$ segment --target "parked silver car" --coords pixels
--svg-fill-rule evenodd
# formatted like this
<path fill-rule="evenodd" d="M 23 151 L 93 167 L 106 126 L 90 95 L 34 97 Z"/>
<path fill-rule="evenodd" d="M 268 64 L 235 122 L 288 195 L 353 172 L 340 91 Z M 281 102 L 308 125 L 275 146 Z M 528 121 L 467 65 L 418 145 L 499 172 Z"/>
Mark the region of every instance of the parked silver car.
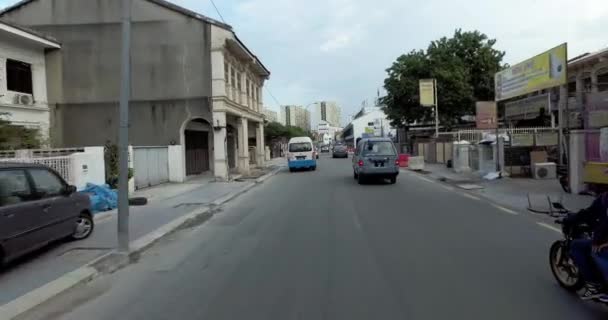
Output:
<path fill-rule="evenodd" d="M 68 185 L 56 172 L 49 168 L 41 165 L 13 163 L 0 163 L 0 264 L 14 259 L 27 253 L 42 247 L 56 240 L 67 238 L 78 240 L 87 238 L 93 231 L 94 223 L 90 208 L 90 200 L 87 195 L 76 192 L 76 187 Z"/>
<path fill-rule="evenodd" d="M 385 179 L 389 179 L 391 184 L 396 183 L 396 179 L 399 171 L 398 155 L 393 143 L 389 138 L 366 138 L 359 141 L 352 160 L 353 172 L 354 178 L 357 179 L 359 184 L 363 184 L 368 179 L 374 177 Z"/>

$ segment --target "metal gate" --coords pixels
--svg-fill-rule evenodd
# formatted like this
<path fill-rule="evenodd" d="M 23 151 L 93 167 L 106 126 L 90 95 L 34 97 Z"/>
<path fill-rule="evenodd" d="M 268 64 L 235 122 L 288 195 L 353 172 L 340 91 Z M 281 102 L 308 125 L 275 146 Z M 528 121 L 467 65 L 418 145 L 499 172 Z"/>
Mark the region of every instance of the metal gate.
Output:
<path fill-rule="evenodd" d="M 133 162 L 135 183 L 136 189 L 144 188 L 164 183 L 169 181 L 168 152 L 168 147 L 133 147 Z"/>
<path fill-rule="evenodd" d="M 208 141 L 208 132 L 202 131 L 197 131 L 185 130 L 186 168 L 186 175 L 194 175 L 210 170 L 209 162 Z"/>

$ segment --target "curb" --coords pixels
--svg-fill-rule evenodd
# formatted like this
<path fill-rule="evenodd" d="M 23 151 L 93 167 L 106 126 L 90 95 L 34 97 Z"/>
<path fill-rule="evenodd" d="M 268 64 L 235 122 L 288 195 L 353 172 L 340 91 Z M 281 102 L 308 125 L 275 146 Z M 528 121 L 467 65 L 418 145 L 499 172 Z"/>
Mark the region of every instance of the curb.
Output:
<path fill-rule="evenodd" d="M 222 205 L 246 192 L 279 172 L 281 168 L 278 168 L 263 176 L 239 190 L 230 193 L 212 202 L 211 206 L 202 206 L 181 217 L 177 218 L 153 231 L 137 239 L 130 242 L 130 250 L 127 254 L 115 250 L 111 251 L 68 273 L 1 306 L 0 307 L 0 320 L 9 320 L 17 317 L 52 299 L 62 293 L 73 288 L 78 285 L 88 282 L 103 274 L 114 272 L 136 260 L 140 254 L 167 235 L 173 232 L 190 221 L 210 212 L 212 207 Z M 95 222 L 100 221 L 112 216 L 113 212 L 105 212 L 96 215 Z"/>
<path fill-rule="evenodd" d="M 268 179 L 269 178 L 275 175 L 282 170 L 282 167 L 279 167 L 260 177 L 255 180 L 256 183 L 261 183 Z"/>

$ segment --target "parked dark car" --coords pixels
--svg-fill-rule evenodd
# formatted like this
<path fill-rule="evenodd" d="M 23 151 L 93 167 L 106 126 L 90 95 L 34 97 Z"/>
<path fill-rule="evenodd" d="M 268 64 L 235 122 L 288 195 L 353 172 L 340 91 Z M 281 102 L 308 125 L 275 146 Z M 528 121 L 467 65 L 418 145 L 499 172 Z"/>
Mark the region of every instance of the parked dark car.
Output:
<path fill-rule="evenodd" d="M 45 166 L 33 164 L 7 163 L 0 163 L 0 264 L 7 262 L 46 245 L 54 241 L 66 238 L 77 240 L 85 239 L 93 232 L 94 223 L 90 208 L 90 201 L 87 195 L 76 192 L 76 187 L 67 184 L 63 178 L 53 170 Z"/>
<path fill-rule="evenodd" d="M 333 147 L 332 158 L 348 158 L 348 150 L 347 146 L 343 145 L 337 145 Z"/>

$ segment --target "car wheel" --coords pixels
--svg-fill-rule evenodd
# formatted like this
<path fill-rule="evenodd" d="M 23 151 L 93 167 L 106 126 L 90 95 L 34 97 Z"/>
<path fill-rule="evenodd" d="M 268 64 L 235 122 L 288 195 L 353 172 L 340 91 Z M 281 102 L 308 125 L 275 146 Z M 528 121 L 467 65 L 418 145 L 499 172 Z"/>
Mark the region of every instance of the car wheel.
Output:
<path fill-rule="evenodd" d="M 315 171 L 316 170 L 316 166 L 312 167 L 312 170 Z"/>
<path fill-rule="evenodd" d="M 390 177 L 389 181 L 390 179 L 390 184 L 395 184 L 396 183 L 396 179 L 398 178 L 394 177 Z"/>
<path fill-rule="evenodd" d="M 294 172 L 294 169 L 293 168 L 289 168 L 290 173 L 291 172 Z"/>
<path fill-rule="evenodd" d="M 361 185 L 365 183 L 364 178 L 365 177 L 361 174 L 359 174 L 358 177 L 357 181 L 359 182 L 357 183 Z"/>
<path fill-rule="evenodd" d="M 88 213 L 81 213 L 76 222 L 74 233 L 70 236 L 74 240 L 82 240 L 88 238 L 92 233 L 94 229 L 94 221 L 92 216 Z"/>

